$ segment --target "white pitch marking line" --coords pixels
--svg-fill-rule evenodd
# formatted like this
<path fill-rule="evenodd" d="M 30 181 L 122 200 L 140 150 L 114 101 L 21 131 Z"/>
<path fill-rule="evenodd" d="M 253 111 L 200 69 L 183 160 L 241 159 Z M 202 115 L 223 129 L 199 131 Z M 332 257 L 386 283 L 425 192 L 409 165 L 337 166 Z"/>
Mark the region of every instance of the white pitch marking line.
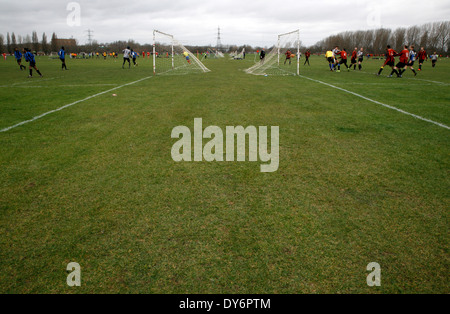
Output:
<path fill-rule="evenodd" d="M 77 85 L 49 85 L 45 86 L 41 85 L 35 86 L 20 86 L 22 85 L 11 86 L 9 87 L 16 88 L 51 88 L 70 87 L 90 87 L 109 86 L 117 86 L 118 84 L 81 84 Z"/>
<path fill-rule="evenodd" d="M 0 87 L 15 87 L 19 85 L 23 85 L 31 83 L 36 83 L 45 81 L 54 80 L 62 77 L 56 77 L 44 79 L 35 77 L 37 78 L 35 79 L 28 79 L 28 81 L 26 82 L 21 82 L 15 83 L 8 85 L 0 85 Z"/>
<path fill-rule="evenodd" d="M 334 88 L 353 95 L 371 102 L 382 106 L 399 112 L 413 117 L 420 120 L 430 123 L 434 124 L 443 128 L 450 130 L 450 127 L 441 123 L 410 113 L 398 108 L 388 105 L 361 95 L 347 90 L 330 84 L 304 76 L 300 75 L 299 77 L 307 79 L 312 81 L 318 83 Z"/>
<path fill-rule="evenodd" d="M 148 79 L 152 78 L 154 76 L 149 76 L 139 80 L 119 86 L 99 93 L 77 101 L 63 106 L 54 110 L 44 113 L 29 120 L 21 122 L 17 124 L 0 130 L 0 133 L 6 132 L 10 131 L 10 130 L 37 120 L 42 118 L 50 114 L 60 111 L 77 104 L 105 94 L 121 88 L 135 84 Z"/>
<path fill-rule="evenodd" d="M 26 79 L 27 80 L 26 82 L 24 81 L 15 83 L 8 85 L 0 85 L 0 87 L 17 87 L 17 85 L 21 86 L 25 86 L 26 84 L 33 83 L 38 83 L 46 81 L 54 80 L 57 79 L 66 77 L 64 76 L 60 76 L 48 78 L 40 78 L 36 76 L 35 77 Z M 96 70 L 92 70 L 88 71 L 81 72 L 78 74 L 85 74 L 90 73 L 95 71 Z"/>
<path fill-rule="evenodd" d="M 403 83 L 394 83 L 390 82 L 382 83 L 371 83 L 351 82 L 333 82 L 333 84 L 340 85 L 361 85 L 365 86 L 369 85 L 386 86 L 436 86 L 436 84 L 428 83 Z"/>
<path fill-rule="evenodd" d="M 440 85 L 444 85 L 446 86 L 450 85 L 449 83 L 447 83 L 436 81 L 423 79 L 417 78 L 407 78 L 405 79 L 412 80 L 417 80 L 421 81 L 428 82 Z"/>
<path fill-rule="evenodd" d="M 422 81 L 436 84 L 441 85 L 450 85 L 449 83 L 448 83 L 437 81 L 422 79 L 415 77 L 411 78 L 407 77 L 403 77 L 403 79 L 419 81 Z M 352 71 L 356 73 L 361 73 L 373 75 L 376 75 L 376 73 L 373 73 L 365 71 Z M 380 77 L 384 77 L 386 78 L 388 77 L 382 76 Z"/>

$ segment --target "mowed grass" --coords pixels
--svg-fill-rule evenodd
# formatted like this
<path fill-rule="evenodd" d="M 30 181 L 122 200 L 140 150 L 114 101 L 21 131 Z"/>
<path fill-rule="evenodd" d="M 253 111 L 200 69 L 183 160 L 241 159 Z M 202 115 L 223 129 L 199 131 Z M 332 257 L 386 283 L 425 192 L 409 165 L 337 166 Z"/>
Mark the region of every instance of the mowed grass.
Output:
<path fill-rule="evenodd" d="M 349 94 L 300 77 L 254 76 L 242 72 L 253 64 L 253 55 L 244 61 L 222 59 L 204 61 L 211 73 L 180 76 L 157 76 L 101 95 L 0 134 L 0 293 L 378 293 L 449 293 L 449 130 L 386 108 Z M 0 62 L 0 130 L 98 93 L 150 76 L 152 72 L 150 59 L 139 60 L 139 68 L 121 70 L 121 60 L 68 60 L 68 72 L 61 72 L 59 60 L 38 57 L 38 65 L 45 77 L 28 80 L 11 58 Z M 441 59 L 434 70 L 428 62 L 416 79 L 408 71 L 403 79 L 391 79 L 374 75 L 382 60 L 365 61 L 363 72 L 330 73 L 325 58 L 313 57 L 310 67 L 301 67 L 302 75 L 331 84 L 437 122 L 449 125 L 450 61 Z M 280 169 L 275 174 L 260 173 L 260 163 L 175 163 L 171 157 L 173 127 L 183 125 L 193 129 L 194 118 L 203 118 L 203 126 L 280 126 Z M 66 285 L 67 265 L 70 261 L 80 263 L 82 270 L 82 288 L 70 288 Z M 368 288 L 366 266 L 372 261 L 382 266 L 382 287 Z"/>

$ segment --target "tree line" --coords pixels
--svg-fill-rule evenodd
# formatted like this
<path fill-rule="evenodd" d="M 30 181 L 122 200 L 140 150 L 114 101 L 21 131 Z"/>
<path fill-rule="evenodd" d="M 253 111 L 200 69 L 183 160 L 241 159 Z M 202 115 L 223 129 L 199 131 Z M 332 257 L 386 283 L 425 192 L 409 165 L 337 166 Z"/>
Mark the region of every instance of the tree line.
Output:
<path fill-rule="evenodd" d="M 29 35 L 23 36 L 7 33 L 6 40 L 1 33 L 0 36 L 0 53 L 6 52 L 10 54 L 13 53 L 16 47 L 21 50 L 26 47 L 37 53 L 51 54 L 59 51 L 61 45 L 61 41 L 68 41 L 66 40 L 60 40 L 54 32 L 49 42 L 45 33 L 43 33 L 41 38 L 39 38 L 37 32 L 33 31 L 31 36 Z M 121 52 L 125 47 L 129 46 L 137 52 L 150 52 L 154 49 L 152 44 L 139 44 L 133 40 L 123 41 L 116 41 L 109 43 L 99 43 L 94 40 L 91 44 L 79 45 L 75 40 L 75 44 L 63 44 L 67 52 L 75 53 L 86 52 L 86 53 L 93 52 Z M 248 45 L 239 46 L 235 45 L 225 45 L 220 49 L 224 52 L 233 51 L 242 51 L 243 47 L 248 52 L 253 52 L 262 48 L 260 47 L 252 47 Z M 191 45 L 185 47 L 194 53 L 198 52 L 202 53 L 212 46 L 195 46 Z"/>
<path fill-rule="evenodd" d="M 21 50 L 26 47 L 36 52 L 42 52 L 48 54 L 53 51 L 55 52 L 59 50 L 58 43 L 58 38 L 54 32 L 49 42 L 47 35 L 43 32 L 42 37 L 39 38 L 37 32 L 33 31 L 31 37 L 28 33 L 26 36 L 17 35 L 17 37 L 13 31 L 11 34 L 7 32 L 6 38 L 0 33 L 0 53 L 6 52 L 10 54 L 13 53 L 15 48 L 17 48 Z"/>
<path fill-rule="evenodd" d="M 444 21 L 425 24 L 420 26 L 413 26 L 406 28 L 398 28 L 394 30 L 385 28 L 363 31 L 349 31 L 327 37 L 309 48 L 312 52 L 323 52 L 331 49 L 337 46 L 351 50 L 355 47 L 364 47 L 365 51 L 375 54 L 383 54 L 387 44 L 391 45 L 395 49 L 401 49 L 405 45 L 415 45 L 416 49 L 424 47 L 430 52 L 436 52 L 440 54 L 445 54 L 450 53 L 450 21 Z"/>
<path fill-rule="evenodd" d="M 302 51 L 310 49 L 312 53 L 322 53 L 337 46 L 351 50 L 355 47 L 364 47 L 366 52 L 374 54 L 383 54 L 385 50 L 386 45 L 390 44 L 395 49 L 401 49 L 403 45 L 415 45 L 417 49 L 424 46 L 428 51 L 435 51 L 439 54 L 446 54 L 450 53 L 450 21 L 444 21 L 425 24 L 420 26 L 413 26 L 406 28 L 398 28 L 394 30 L 385 28 L 362 31 L 349 31 L 330 36 L 309 47 L 302 47 Z M 23 36 L 7 33 L 6 38 L 0 33 L 0 53 L 13 53 L 15 47 L 20 49 L 27 47 L 36 52 L 41 52 L 47 54 L 58 51 L 60 47 L 57 35 L 54 33 L 49 41 L 45 33 L 39 38 L 37 32 L 33 31 L 31 36 L 29 35 Z M 129 46 L 138 52 L 146 51 L 147 52 L 152 51 L 152 44 L 142 44 L 136 43 L 133 39 L 128 41 L 117 41 L 110 43 L 99 43 L 95 40 L 90 44 L 84 45 L 80 45 L 75 41 L 70 45 L 65 45 L 66 51 L 75 53 L 84 52 L 121 52 L 125 47 Z M 244 47 L 247 53 L 256 52 L 264 47 L 254 47 L 247 45 L 228 45 L 221 48 L 222 52 L 241 51 Z M 211 46 L 185 46 L 194 53 L 199 52 L 205 52 Z"/>

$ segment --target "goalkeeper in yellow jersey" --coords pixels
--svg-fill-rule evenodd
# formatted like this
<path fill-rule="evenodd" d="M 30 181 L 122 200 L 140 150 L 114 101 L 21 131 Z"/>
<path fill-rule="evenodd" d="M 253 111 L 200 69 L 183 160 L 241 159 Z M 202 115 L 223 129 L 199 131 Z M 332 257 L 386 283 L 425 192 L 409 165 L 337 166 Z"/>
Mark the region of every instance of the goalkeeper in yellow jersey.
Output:
<path fill-rule="evenodd" d="M 191 63 L 189 53 L 186 51 L 182 54 L 185 56 L 186 60 L 190 65 Z"/>
<path fill-rule="evenodd" d="M 327 50 L 325 57 L 329 63 L 330 71 L 334 71 L 335 65 L 335 57 L 334 53 L 330 50 L 328 52 Z"/>

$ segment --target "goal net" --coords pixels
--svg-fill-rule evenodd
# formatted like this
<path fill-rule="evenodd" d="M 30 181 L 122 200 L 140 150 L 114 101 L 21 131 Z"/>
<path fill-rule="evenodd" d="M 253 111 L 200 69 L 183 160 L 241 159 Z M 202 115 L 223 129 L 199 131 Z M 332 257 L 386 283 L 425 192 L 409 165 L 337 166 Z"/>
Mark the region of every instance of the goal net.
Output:
<path fill-rule="evenodd" d="M 153 33 L 154 40 L 153 47 L 153 69 L 154 75 L 163 75 L 161 74 L 170 75 L 180 75 L 192 73 L 203 73 L 211 71 L 204 66 L 202 62 L 184 46 L 171 35 L 155 30 Z"/>
<path fill-rule="evenodd" d="M 232 59 L 236 60 L 240 60 L 244 59 L 245 48 L 244 47 L 240 53 L 235 53 L 232 58 Z"/>
<path fill-rule="evenodd" d="M 203 59 L 214 59 L 223 58 L 224 56 L 220 51 L 210 48 L 208 48 L 206 53 L 204 54 Z"/>
<path fill-rule="evenodd" d="M 246 73 L 257 75 L 299 75 L 300 65 L 300 31 L 298 30 L 288 33 L 279 35 L 277 43 L 270 52 L 266 52 L 265 58 L 258 58 L 255 65 L 246 70 Z"/>

